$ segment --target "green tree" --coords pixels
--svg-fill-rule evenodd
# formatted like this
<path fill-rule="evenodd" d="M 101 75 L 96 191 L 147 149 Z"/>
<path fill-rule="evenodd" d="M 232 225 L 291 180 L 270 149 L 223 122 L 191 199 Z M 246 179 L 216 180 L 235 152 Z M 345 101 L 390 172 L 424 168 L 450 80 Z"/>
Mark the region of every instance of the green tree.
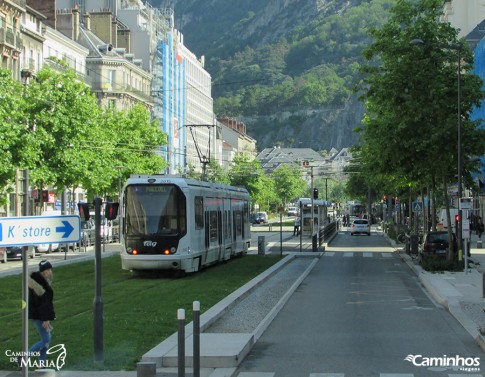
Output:
<path fill-rule="evenodd" d="M 259 204 L 260 209 L 269 210 L 272 206 L 274 207 L 277 200 L 277 196 L 274 189 L 274 182 L 270 177 L 266 175 L 260 164 L 259 160 L 255 159 L 247 154 L 236 155 L 233 162 L 234 164 L 229 172 L 229 177 L 231 185 L 245 187 L 249 192 L 253 204 Z"/>
<path fill-rule="evenodd" d="M 101 112 L 95 97 L 90 91 L 90 87 L 79 81 L 72 69 L 60 73 L 48 68 L 44 68 L 37 72 L 37 78 L 28 85 L 26 93 L 26 98 L 28 102 L 28 122 L 37 143 L 38 158 L 31 171 L 32 182 L 40 189 L 49 184 L 60 189 L 78 186 L 97 177 L 92 175 L 92 167 L 96 159 L 104 156 L 103 150 L 94 151 L 89 147 L 94 140 L 98 140 L 103 135 L 102 128 L 99 121 Z"/>
<path fill-rule="evenodd" d="M 302 176 L 302 173 L 299 167 L 295 165 L 283 164 L 270 175 L 274 181 L 275 191 L 281 203 L 285 205 L 303 196 L 307 190 L 308 185 Z"/>
<path fill-rule="evenodd" d="M 106 127 L 106 135 L 108 135 L 113 139 L 105 146 L 111 148 L 110 153 L 113 157 L 104 163 L 104 168 L 108 173 L 106 192 L 112 194 L 117 192 L 117 187 L 118 171 L 113 167 L 118 166 L 123 166 L 121 173 L 123 181 L 132 174 L 152 174 L 161 173 L 166 167 L 166 163 L 159 153 L 160 147 L 167 144 L 167 139 L 166 134 L 161 131 L 158 121 L 151 119 L 150 113 L 143 105 L 139 104 L 127 111 L 114 111 L 107 108 L 103 116 Z M 103 147 L 104 142 L 98 146 Z"/>
<path fill-rule="evenodd" d="M 436 181 L 443 182 L 444 191 L 449 182 L 456 182 L 457 168 L 457 110 L 458 46 L 461 53 L 461 89 L 462 149 L 468 155 L 482 155 L 485 150 L 484 131 L 478 128 L 479 122 L 470 120 L 469 116 L 474 106 L 479 106 L 484 94 L 481 89 L 482 82 L 476 75 L 470 74 L 472 59 L 471 53 L 464 40 L 458 40 L 458 31 L 449 24 L 438 21 L 442 13 L 442 2 L 438 0 L 401 0 L 391 11 L 391 17 L 383 27 L 369 30 L 373 41 L 363 55 L 368 63 L 363 70 L 366 76 L 362 87 L 366 104 L 366 115 L 360 130 L 363 143 L 361 151 L 362 160 L 360 166 L 367 183 L 374 182 L 392 184 L 396 190 L 412 187 L 419 188 Z M 463 173 L 466 181 L 470 181 L 471 165 L 466 163 Z M 410 42 L 417 39 L 426 41 L 424 46 L 418 46 Z"/>
<path fill-rule="evenodd" d="M 29 127 L 28 129 L 27 120 L 25 113 L 25 102 L 22 96 L 23 90 L 22 86 L 19 82 L 12 79 L 12 75 L 10 71 L 0 67 L 0 148 L 2 152 L 0 155 L 0 205 L 5 204 L 8 197 L 8 192 L 12 191 L 15 177 L 15 172 L 17 168 L 25 169 L 31 166 L 36 160 L 36 148 Z"/>

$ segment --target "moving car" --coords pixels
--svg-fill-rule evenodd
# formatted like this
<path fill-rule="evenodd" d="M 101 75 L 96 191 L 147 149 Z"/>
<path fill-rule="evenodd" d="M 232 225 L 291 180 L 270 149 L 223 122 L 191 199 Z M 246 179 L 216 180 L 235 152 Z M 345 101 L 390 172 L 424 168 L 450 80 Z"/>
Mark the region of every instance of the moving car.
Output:
<path fill-rule="evenodd" d="M 428 232 L 425 237 L 422 246 L 419 250 L 420 261 L 431 256 L 442 258 L 446 258 L 447 252 L 449 248 L 449 239 L 447 231 L 435 231 L 433 232 Z M 452 240 L 453 244 L 452 246 L 456 256 L 457 242 L 454 233 L 452 233 Z"/>
<path fill-rule="evenodd" d="M 287 212 L 287 216 L 298 216 L 298 208 L 296 207 L 288 207 Z"/>
<path fill-rule="evenodd" d="M 352 237 L 355 234 L 367 234 L 369 237 L 371 234 L 371 229 L 370 225 L 369 220 L 365 219 L 356 219 L 352 222 L 350 233 Z"/>
<path fill-rule="evenodd" d="M 266 212 L 257 212 L 255 216 L 254 222 L 255 224 L 268 223 L 268 216 Z"/>

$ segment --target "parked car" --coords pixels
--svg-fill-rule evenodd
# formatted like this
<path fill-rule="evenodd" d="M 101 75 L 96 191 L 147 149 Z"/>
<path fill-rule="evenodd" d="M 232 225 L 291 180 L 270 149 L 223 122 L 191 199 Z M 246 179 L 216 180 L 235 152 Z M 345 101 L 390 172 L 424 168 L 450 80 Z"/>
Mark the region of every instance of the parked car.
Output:
<path fill-rule="evenodd" d="M 424 238 L 423 243 L 421 247 L 418 251 L 419 255 L 419 259 L 422 260 L 432 256 L 440 258 L 446 258 L 447 252 L 449 248 L 449 239 L 447 231 L 436 231 L 432 232 L 428 232 Z M 452 238 L 454 254 L 456 255 L 457 247 L 457 241 L 454 233 L 452 233 Z"/>
<path fill-rule="evenodd" d="M 58 251 L 60 245 L 57 243 L 53 243 L 55 244 L 39 244 L 35 246 L 36 252 L 41 253 L 48 253 L 56 251 Z"/>
<path fill-rule="evenodd" d="M 355 219 L 352 223 L 350 233 L 352 237 L 355 234 L 367 234 L 369 237 L 371 234 L 371 229 L 370 225 L 369 220 L 365 219 Z"/>
<path fill-rule="evenodd" d="M 4 256 L 6 252 L 7 260 L 19 259 L 22 259 L 22 247 L 20 246 L 13 246 L 9 247 L 0 247 L 0 262 L 2 263 L 6 262 Z"/>
<path fill-rule="evenodd" d="M 255 216 L 254 222 L 255 224 L 268 223 L 268 216 L 266 212 L 257 212 Z"/>
<path fill-rule="evenodd" d="M 298 208 L 296 207 L 288 207 L 287 212 L 287 216 L 298 216 Z"/>

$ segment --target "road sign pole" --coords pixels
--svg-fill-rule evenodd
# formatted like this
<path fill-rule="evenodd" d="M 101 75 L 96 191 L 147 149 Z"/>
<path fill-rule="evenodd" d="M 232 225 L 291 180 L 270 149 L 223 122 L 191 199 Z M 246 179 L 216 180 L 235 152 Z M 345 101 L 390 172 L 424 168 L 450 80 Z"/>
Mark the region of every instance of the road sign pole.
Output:
<path fill-rule="evenodd" d="M 28 282 L 29 278 L 28 269 L 28 246 L 23 246 L 22 251 L 22 270 L 23 274 L 22 295 L 22 301 L 23 311 L 22 324 L 23 354 L 22 358 L 25 362 L 22 368 L 22 373 L 23 377 L 28 377 L 28 356 L 26 356 L 28 353 L 28 293 Z M 24 177 L 23 182 L 23 216 L 29 216 L 30 208 L 29 183 L 29 171 L 24 169 L 23 173 Z"/>
<path fill-rule="evenodd" d="M 94 311 L 94 355 L 94 360 L 98 362 L 102 362 L 104 358 L 103 351 L 103 306 L 101 290 L 101 236 L 100 232 L 101 224 L 101 199 L 96 197 L 94 201 L 95 203 L 95 286 Z"/>

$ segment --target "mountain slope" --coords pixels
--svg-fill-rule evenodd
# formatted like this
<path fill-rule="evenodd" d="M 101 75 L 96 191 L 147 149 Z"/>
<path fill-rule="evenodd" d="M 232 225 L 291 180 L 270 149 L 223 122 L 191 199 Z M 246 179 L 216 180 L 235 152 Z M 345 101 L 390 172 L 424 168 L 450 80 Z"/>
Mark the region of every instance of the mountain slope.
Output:
<path fill-rule="evenodd" d="M 183 32 L 185 44 L 198 55 L 206 55 L 207 68 L 213 79 L 214 108 L 217 115 L 227 115 L 236 117 L 247 124 L 249 134 L 258 141 L 258 149 L 274 145 L 300 147 L 311 147 L 316 150 L 347 147 L 357 143 L 357 135 L 351 131 L 360 124 L 364 108 L 353 92 L 355 84 L 360 80 L 359 66 L 362 62 L 361 51 L 370 42 L 365 31 L 370 26 L 378 26 L 386 20 L 390 8 L 397 0 L 191 0 L 174 0 L 175 18 L 176 27 Z M 159 6 L 161 1 L 152 0 L 152 5 Z"/>

